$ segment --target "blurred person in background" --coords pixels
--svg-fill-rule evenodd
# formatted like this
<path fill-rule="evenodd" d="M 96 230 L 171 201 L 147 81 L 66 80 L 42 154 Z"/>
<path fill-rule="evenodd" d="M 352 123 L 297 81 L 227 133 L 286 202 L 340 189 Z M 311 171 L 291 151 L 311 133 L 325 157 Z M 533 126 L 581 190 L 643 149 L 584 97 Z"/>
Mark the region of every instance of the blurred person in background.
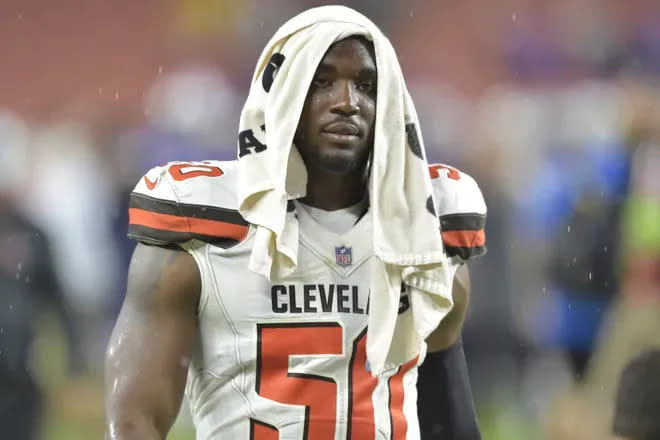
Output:
<path fill-rule="evenodd" d="M 85 121 L 71 117 L 53 122 L 34 124 L 29 144 L 31 177 L 23 182 L 21 204 L 29 218 L 50 237 L 56 271 L 75 316 L 75 328 L 80 337 L 81 350 L 92 372 L 100 372 L 104 341 L 108 338 L 113 323 L 109 313 L 109 306 L 118 288 L 119 272 L 118 243 L 113 240 L 113 223 L 119 212 L 121 204 L 115 192 L 114 169 L 109 158 L 114 149 L 112 129 L 104 130 L 90 121 Z M 98 123 L 111 125 L 106 119 L 100 119 Z M 88 114 L 93 112 L 91 108 L 85 107 Z"/>
<path fill-rule="evenodd" d="M 566 351 L 573 377 L 579 381 L 583 379 L 603 317 L 608 309 L 611 301 L 619 291 L 620 234 L 622 214 L 627 192 L 630 159 L 625 149 L 616 147 L 600 147 L 596 150 L 571 154 L 569 160 L 574 163 L 580 163 L 581 170 L 574 171 L 582 182 L 574 189 L 570 204 L 551 240 L 548 273 L 550 284 L 557 298 L 556 309 L 557 325 L 552 338 L 553 342 Z M 569 175 L 570 169 L 567 163 L 563 168 Z"/>
<path fill-rule="evenodd" d="M 656 348 L 642 353 L 627 364 L 622 372 L 619 380 L 616 394 L 615 407 L 612 425 L 612 432 L 615 437 L 614 440 L 656 440 L 660 438 L 660 349 Z"/>
<path fill-rule="evenodd" d="M 10 438 L 20 440 L 34 440 L 38 438 L 43 414 L 43 393 L 35 377 L 32 350 L 36 332 L 44 312 L 48 310 L 54 311 L 64 331 L 69 355 L 68 370 L 71 374 L 82 373 L 84 364 L 79 341 L 74 329 L 74 315 L 68 299 L 64 294 L 57 276 L 51 243 L 47 236 L 22 213 L 17 202 L 24 196 L 20 183 L 28 172 L 25 157 L 25 144 L 28 128 L 20 119 L 4 112 L 0 117 L 0 162 L 3 166 L 3 171 L 0 175 L 0 412 L 0 430 Z"/>
<path fill-rule="evenodd" d="M 628 135 L 627 141 L 631 149 L 630 187 L 627 198 L 623 201 L 618 263 L 614 273 L 620 272 L 619 287 L 596 340 L 594 352 L 587 365 L 584 379 L 566 399 L 560 400 L 553 438 L 568 438 L 600 439 L 607 436 L 609 428 L 607 421 L 612 411 L 618 379 L 626 364 L 641 352 L 660 345 L 660 172 L 660 108 L 658 104 L 658 90 L 644 85 L 641 81 L 627 90 L 628 98 L 632 105 L 632 114 L 625 131 Z"/>

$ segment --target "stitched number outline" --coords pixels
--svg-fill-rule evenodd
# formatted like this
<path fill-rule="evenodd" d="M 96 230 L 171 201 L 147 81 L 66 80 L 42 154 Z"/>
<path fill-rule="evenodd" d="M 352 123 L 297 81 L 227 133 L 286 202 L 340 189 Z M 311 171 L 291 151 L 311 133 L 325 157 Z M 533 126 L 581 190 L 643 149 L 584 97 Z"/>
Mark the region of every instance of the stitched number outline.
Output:
<path fill-rule="evenodd" d="M 174 180 L 181 181 L 200 176 L 213 177 L 219 177 L 224 174 L 220 167 L 208 165 L 201 163 L 195 163 L 191 162 L 189 163 L 183 163 L 171 165 L 168 170 Z"/>
<path fill-rule="evenodd" d="M 429 171 L 431 179 L 435 179 L 440 177 L 439 169 L 444 169 L 448 170 L 447 177 L 454 180 L 460 180 L 460 173 L 456 169 L 446 165 L 442 164 L 433 164 L 429 166 Z"/>

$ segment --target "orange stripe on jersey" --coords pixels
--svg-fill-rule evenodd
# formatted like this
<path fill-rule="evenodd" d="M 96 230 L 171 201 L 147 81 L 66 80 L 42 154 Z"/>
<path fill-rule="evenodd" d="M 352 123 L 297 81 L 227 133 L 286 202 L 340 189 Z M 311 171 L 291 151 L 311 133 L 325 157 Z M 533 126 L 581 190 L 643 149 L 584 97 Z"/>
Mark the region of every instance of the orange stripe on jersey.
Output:
<path fill-rule="evenodd" d="M 388 383 L 390 391 L 390 412 L 392 433 L 390 438 L 393 440 L 405 440 L 407 432 L 407 421 L 403 412 L 404 398 L 404 392 L 403 379 L 404 375 L 414 367 L 418 361 L 418 357 L 415 358 L 402 365 L 399 371 L 389 379 Z"/>
<path fill-rule="evenodd" d="M 248 231 L 248 226 L 229 223 L 220 221 L 178 216 L 167 214 L 158 213 L 137 208 L 129 208 L 129 224 L 145 226 L 150 228 L 169 231 L 196 234 L 222 238 L 231 238 L 240 241 L 245 237 Z"/>
<path fill-rule="evenodd" d="M 354 342 L 353 347 L 353 351 L 350 362 L 349 383 L 349 422 L 347 431 L 347 440 L 354 440 L 371 439 L 375 438 L 374 407 L 372 399 L 373 393 L 378 383 L 378 379 L 374 377 L 365 367 L 367 363 L 366 344 L 366 337 L 367 329 L 365 328 Z"/>
<path fill-rule="evenodd" d="M 479 230 L 464 230 L 442 231 L 442 235 L 443 241 L 447 246 L 468 248 L 473 247 L 485 246 L 485 232 L 483 228 Z"/>

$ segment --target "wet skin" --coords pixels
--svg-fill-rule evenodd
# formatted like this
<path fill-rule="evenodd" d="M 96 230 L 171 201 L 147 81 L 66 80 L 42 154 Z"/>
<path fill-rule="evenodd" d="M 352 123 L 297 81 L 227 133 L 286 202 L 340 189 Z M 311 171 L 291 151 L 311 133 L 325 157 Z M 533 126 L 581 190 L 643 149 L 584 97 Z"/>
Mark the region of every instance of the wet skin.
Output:
<path fill-rule="evenodd" d="M 329 210 L 339 209 L 358 202 L 363 197 L 366 186 L 366 168 L 373 144 L 376 109 L 377 76 L 375 59 L 371 43 L 363 38 L 351 37 L 333 44 L 325 54 L 316 71 L 308 92 L 295 137 L 295 143 L 302 156 L 308 171 L 308 192 L 304 202 L 310 205 Z"/>

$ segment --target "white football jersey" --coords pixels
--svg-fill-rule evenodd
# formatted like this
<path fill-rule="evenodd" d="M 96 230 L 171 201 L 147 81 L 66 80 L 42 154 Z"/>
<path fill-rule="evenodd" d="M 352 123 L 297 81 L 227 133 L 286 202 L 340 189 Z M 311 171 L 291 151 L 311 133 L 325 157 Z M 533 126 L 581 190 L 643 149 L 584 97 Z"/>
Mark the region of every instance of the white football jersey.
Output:
<path fill-rule="evenodd" d="M 247 270 L 255 233 L 237 212 L 236 181 L 236 162 L 209 161 L 193 163 L 172 163 L 152 169 L 140 181 L 131 196 L 129 236 L 153 244 L 177 243 L 195 258 L 203 281 L 198 313 L 199 325 L 197 342 L 189 368 L 186 393 L 199 439 L 272 440 L 312 440 L 419 439 L 416 399 L 417 368 L 422 360 L 415 358 L 381 378 L 372 377 L 366 357 L 366 333 L 369 308 L 369 261 L 372 257 L 371 218 L 368 209 L 350 230 L 340 235 L 323 228 L 306 211 L 291 204 L 287 216 L 297 216 L 300 227 L 297 269 L 288 277 L 271 281 Z M 465 258 L 485 252 L 484 232 L 485 204 L 476 183 L 468 176 L 442 164 L 429 167 L 434 184 L 436 213 L 440 216 L 447 253 Z M 410 313 L 407 293 L 402 290 L 399 314 Z"/>

